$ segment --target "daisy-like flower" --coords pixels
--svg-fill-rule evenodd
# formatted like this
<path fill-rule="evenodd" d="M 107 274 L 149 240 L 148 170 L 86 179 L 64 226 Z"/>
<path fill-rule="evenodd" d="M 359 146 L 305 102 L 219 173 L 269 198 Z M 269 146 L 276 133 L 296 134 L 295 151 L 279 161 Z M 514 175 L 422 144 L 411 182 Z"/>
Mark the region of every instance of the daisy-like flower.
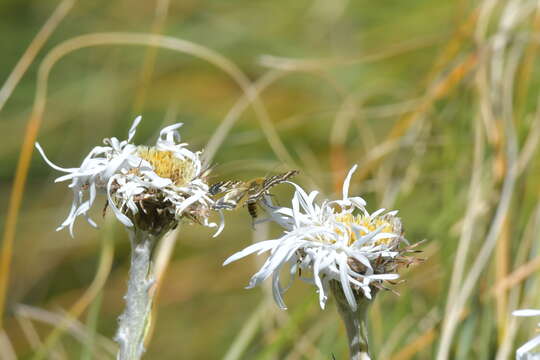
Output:
<path fill-rule="evenodd" d="M 260 270 L 252 276 L 247 288 L 252 288 L 272 276 L 273 295 L 276 302 L 282 309 L 286 309 L 282 296 L 286 289 L 280 285 L 281 268 L 288 267 L 291 280 L 299 273 L 301 279 L 316 286 L 319 296 L 320 307 L 324 308 L 330 290 L 341 287 L 344 296 L 351 310 L 355 311 L 359 300 L 372 298 L 376 290 L 382 287 L 382 282 L 396 280 L 400 276 L 395 272 L 398 266 L 407 263 L 408 259 L 403 256 L 399 244 L 405 241 L 402 234 L 402 227 L 396 211 L 386 212 L 383 208 L 370 214 L 365 208 L 366 202 L 360 197 L 349 196 L 349 187 L 352 175 L 358 166 L 353 166 L 344 181 L 342 199 L 331 201 L 316 202 L 317 190 L 308 194 L 298 185 L 291 183 L 295 188 L 291 208 L 283 207 L 274 207 L 266 200 L 270 218 L 284 228 L 284 234 L 279 238 L 256 243 L 233 255 L 224 262 L 225 265 L 254 253 L 260 254 L 269 251 L 269 256 Z"/>
<path fill-rule="evenodd" d="M 516 359 L 519 360 L 540 359 L 540 352 L 531 352 L 536 348 L 540 347 L 540 334 L 527 342 L 519 348 L 517 349 L 516 354 Z M 540 316 L 540 310 L 532 309 L 524 309 L 522 310 L 517 310 L 512 313 L 515 316 L 527 317 L 536 316 Z M 538 325 L 540 328 L 540 323 Z"/>
<path fill-rule="evenodd" d="M 77 216 L 84 216 L 91 225 L 96 227 L 96 223 L 87 214 L 96 200 L 96 196 L 99 192 L 107 194 L 107 203 L 118 219 L 129 229 L 137 228 L 154 236 L 160 236 L 177 225 L 182 218 L 211 227 L 217 227 L 216 223 L 211 223 L 208 219 L 213 201 L 210 196 L 206 179 L 208 172 L 203 169 L 200 158 L 200 152 L 193 152 L 186 148 L 187 144 L 180 142 L 180 135 L 178 131 L 182 122 L 163 128 L 154 147 L 135 145 L 131 143 L 141 119 L 140 115 L 134 121 L 129 131 L 127 140 L 121 141 L 114 137 L 104 139 L 104 146 L 95 146 L 77 168 L 63 168 L 56 165 L 48 159 L 40 145 L 36 142 L 36 147 L 46 162 L 53 168 L 67 174 L 56 179 L 55 182 L 71 181 L 70 186 L 74 195 L 72 206 L 68 216 L 57 231 L 68 227 L 72 237 L 74 224 Z M 223 219 L 216 235 L 223 229 Z"/>

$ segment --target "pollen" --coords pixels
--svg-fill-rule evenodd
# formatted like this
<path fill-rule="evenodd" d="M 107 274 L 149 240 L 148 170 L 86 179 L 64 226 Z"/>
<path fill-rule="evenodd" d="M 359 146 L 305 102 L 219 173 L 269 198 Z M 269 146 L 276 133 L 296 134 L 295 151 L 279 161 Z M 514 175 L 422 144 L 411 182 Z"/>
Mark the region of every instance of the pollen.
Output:
<path fill-rule="evenodd" d="M 368 216 L 364 215 L 354 215 L 350 213 L 338 215 L 336 219 L 337 220 L 347 226 L 349 233 L 350 243 L 347 245 L 352 245 L 357 239 L 356 233 L 352 229 L 352 225 L 358 225 L 372 232 L 382 227 L 381 233 L 396 233 L 397 229 L 393 221 L 394 217 L 376 217 L 372 219 Z M 383 245 L 381 244 L 390 245 L 396 239 L 392 238 L 380 238 L 372 244 L 377 245 Z M 360 230 L 359 232 L 362 237 L 368 233 L 364 230 Z"/>
<path fill-rule="evenodd" d="M 157 150 L 155 147 L 139 146 L 137 148 L 137 154 L 143 159 L 149 162 L 155 172 L 158 176 L 172 180 L 175 185 L 179 186 L 183 186 L 187 184 L 196 176 L 194 163 L 189 159 L 180 159 L 175 156 L 173 152 L 169 151 Z"/>

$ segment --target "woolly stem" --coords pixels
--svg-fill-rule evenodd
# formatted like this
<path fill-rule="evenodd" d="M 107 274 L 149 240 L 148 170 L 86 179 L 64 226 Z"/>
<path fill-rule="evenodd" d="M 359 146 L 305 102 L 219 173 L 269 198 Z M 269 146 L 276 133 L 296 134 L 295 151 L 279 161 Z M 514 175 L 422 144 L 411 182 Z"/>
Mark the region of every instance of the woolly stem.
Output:
<path fill-rule="evenodd" d="M 338 282 L 334 281 L 333 280 L 331 288 L 335 298 L 338 311 L 344 323 L 347 332 L 350 357 L 351 360 L 370 360 L 368 344 L 367 314 L 370 303 L 370 300 L 365 299 L 361 294 L 356 294 L 357 308 L 356 310 L 352 310 L 343 293 L 341 286 Z"/>
<path fill-rule="evenodd" d="M 151 294 L 150 289 L 154 282 L 154 277 L 151 271 L 151 255 L 153 247 L 157 239 L 153 236 L 145 232 L 136 230 L 129 230 L 131 245 L 131 261 L 127 291 L 124 297 L 126 304 L 124 311 L 119 318 L 119 326 L 114 340 L 120 345 L 117 360 L 137 360 L 141 358 L 145 350 L 144 345 L 144 340 L 148 326 L 150 322 L 150 316 L 152 305 L 153 294 Z"/>

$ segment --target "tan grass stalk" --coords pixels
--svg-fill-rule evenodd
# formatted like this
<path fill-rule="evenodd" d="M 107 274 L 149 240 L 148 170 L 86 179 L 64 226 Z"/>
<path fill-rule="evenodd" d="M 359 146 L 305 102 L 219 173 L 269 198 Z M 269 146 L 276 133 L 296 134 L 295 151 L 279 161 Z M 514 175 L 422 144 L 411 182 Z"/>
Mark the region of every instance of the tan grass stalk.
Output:
<path fill-rule="evenodd" d="M 503 62 L 499 59 L 505 52 L 500 42 L 494 51 L 498 51 L 498 55 L 492 58 L 492 69 L 490 74 L 496 76 L 489 85 L 495 86 L 499 96 L 498 100 L 502 103 L 502 117 L 504 126 L 505 142 L 505 159 L 507 163 L 503 184 L 498 205 L 488 232 L 481 248 L 455 299 L 446 315 L 441 334 L 441 340 L 437 354 L 437 360 L 444 360 L 448 359 L 453 336 L 459 320 L 459 315 L 463 310 L 469 297 L 473 290 L 479 277 L 490 259 L 491 254 L 496 246 L 509 210 L 511 200 L 514 192 L 514 188 L 518 174 L 517 160 L 518 156 L 517 150 L 517 139 L 512 118 L 512 97 L 508 95 L 512 90 L 517 61 L 509 61 L 508 66 L 503 68 Z M 508 26 L 504 26 L 504 31 L 508 31 Z"/>
<path fill-rule="evenodd" d="M 431 86 L 424 98 L 420 103 L 415 110 L 401 118 L 393 127 L 385 140 L 378 146 L 386 150 L 381 151 L 370 159 L 363 162 L 358 171 L 356 176 L 360 181 L 364 179 L 374 170 L 379 166 L 385 156 L 394 148 L 399 148 L 394 144 L 398 142 L 405 133 L 430 110 L 433 103 L 447 94 L 457 86 L 463 79 L 467 75 L 474 69 L 478 62 L 478 54 L 472 54 L 456 66 L 442 79 Z"/>
<path fill-rule="evenodd" d="M 70 335 L 82 344 L 87 342 L 89 335 L 84 325 L 79 322 L 75 319 L 70 317 L 64 313 L 57 313 L 34 307 L 27 305 L 19 304 L 15 306 L 14 310 L 17 316 L 47 324 L 54 326 L 67 321 L 67 327 L 66 329 Z M 115 354 L 116 348 L 115 344 L 107 338 L 102 336 L 98 336 L 99 341 L 97 342 L 100 346 L 94 349 L 90 349 L 95 356 L 101 359 L 109 359 Z"/>
<path fill-rule="evenodd" d="M 153 46 L 150 45 L 146 51 L 140 76 L 139 84 L 136 88 L 135 99 L 133 105 L 133 117 L 137 116 L 140 114 L 143 107 L 146 96 L 146 92 L 151 80 L 153 74 L 158 51 L 159 47 Z M 155 12 L 151 30 L 151 34 L 161 34 L 163 30 L 168 14 L 170 4 L 170 0 L 157 0 Z"/>
<path fill-rule="evenodd" d="M 222 144 L 230 131 L 241 115 L 248 107 L 253 102 L 248 93 L 244 93 L 237 101 L 229 111 L 209 140 L 202 155 L 204 163 L 208 164 L 211 163 L 218 149 Z M 254 83 L 252 88 L 255 93 L 259 94 L 277 80 L 285 75 L 285 72 L 277 70 L 270 70 L 262 76 Z"/>
<path fill-rule="evenodd" d="M 273 69 L 285 71 L 315 71 L 327 69 L 335 67 L 352 65 L 360 63 L 374 62 L 391 58 L 411 51 L 418 50 L 435 45 L 446 36 L 437 34 L 420 38 L 416 38 L 412 40 L 391 45 L 387 48 L 365 55 L 363 54 L 356 57 L 340 58 L 304 59 L 300 59 L 281 57 L 270 55 L 262 55 L 259 62 L 263 66 Z"/>
<path fill-rule="evenodd" d="M 482 175 L 484 169 L 482 165 L 484 158 L 484 139 L 481 120 L 478 117 L 474 122 L 474 150 L 472 172 L 468 195 L 467 208 L 465 212 L 463 224 L 454 263 L 447 299 L 447 304 L 446 311 L 449 311 L 451 305 L 455 299 L 459 286 L 462 282 L 470 247 L 473 237 L 476 220 L 479 214 L 483 196 L 482 187 Z"/>
<path fill-rule="evenodd" d="M 18 166 L 17 173 L 11 194 L 4 227 L 0 265 L 0 328 L 2 328 L 5 306 L 7 289 L 9 284 L 13 247 L 19 210 L 25 183 L 27 168 L 27 166 Z M 39 51 L 52 33 L 74 5 L 75 0 L 63 0 L 58 6 L 36 36 L 20 59 L 0 90 L 0 111 Z M 26 156 L 25 161 L 28 162 L 33 148 L 33 141 L 26 145 L 28 149 L 21 154 L 21 159 Z"/>
<path fill-rule="evenodd" d="M 10 340 L 6 333 L 2 328 L 0 331 L 0 357 L 4 360 L 15 360 L 18 358 L 17 357 L 14 350 Z"/>
<path fill-rule="evenodd" d="M 114 253 L 114 243 L 113 236 L 114 230 L 112 222 L 114 221 L 112 215 L 108 215 L 106 224 L 102 233 L 101 239 L 102 239 L 100 254 L 96 273 L 91 283 L 80 298 L 70 307 L 64 320 L 58 323 L 38 349 L 33 357 L 33 360 L 40 360 L 46 358 L 50 349 L 54 348 L 55 344 L 59 341 L 64 332 L 73 320 L 78 318 L 82 314 L 101 291 L 105 284 L 111 270 Z"/>
<path fill-rule="evenodd" d="M 155 279 L 155 284 L 151 290 L 153 294 L 152 295 L 154 299 L 154 305 L 152 308 L 151 318 L 156 319 L 158 309 L 157 302 L 165 277 L 177 240 L 179 233 L 179 227 L 166 234 L 159 242 L 156 249 L 153 264 L 153 272 Z M 149 344 L 153 336 L 156 322 L 150 322 L 149 326 L 148 333 L 145 339 L 145 347 Z"/>
<path fill-rule="evenodd" d="M 243 359 L 244 353 L 259 329 L 262 322 L 262 319 L 265 315 L 268 308 L 268 302 L 265 298 L 259 305 L 256 310 L 252 312 L 251 316 L 247 319 L 235 338 L 231 343 L 222 360 L 238 360 Z"/>
<path fill-rule="evenodd" d="M 6 80 L 4 84 L 0 89 L 0 112 L 2 109 L 6 102 L 33 61 L 38 53 L 54 31 L 69 12 L 75 4 L 76 0 L 62 0 L 40 30 L 36 35 L 24 53 L 19 59 L 16 65 Z"/>
<path fill-rule="evenodd" d="M 512 311 L 519 308 L 531 308 L 529 295 L 524 297 L 520 305 L 520 300 L 522 292 L 522 286 L 515 286 L 509 289 L 509 302 L 506 311 L 507 316 L 505 320 L 507 324 L 507 330 L 502 338 L 496 354 L 496 360 L 504 360 L 509 358 L 512 350 L 513 344 L 518 328 L 518 318 L 512 315 Z M 540 204 L 538 204 L 535 210 L 530 217 L 528 221 L 523 235 L 519 242 L 519 247 L 515 259 L 515 264 L 522 264 L 530 255 L 531 247 L 536 235 L 539 231 L 540 221 Z"/>

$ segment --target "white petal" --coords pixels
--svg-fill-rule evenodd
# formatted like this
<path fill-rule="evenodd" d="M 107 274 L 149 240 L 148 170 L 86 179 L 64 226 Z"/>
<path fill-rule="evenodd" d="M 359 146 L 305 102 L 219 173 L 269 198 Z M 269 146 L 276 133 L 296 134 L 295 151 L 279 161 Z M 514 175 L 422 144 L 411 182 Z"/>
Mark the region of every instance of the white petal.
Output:
<path fill-rule="evenodd" d="M 161 130 L 157 145 L 174 145 L 176 140 L 180 141 L 180 137 L 177 131 L 176 130 L 184 125 L 182 124 L 184 123 L 178 123 L 166 127 Z"/>
<path fill-rule="evenodd" d="M 217 237 L 223 230 L 225 226 L 225 221 L 224 216 L 222 211 L 219 211 L 220 219 L 220 223 L 218 228 L 216 232 L 212 237 Z"/>
<path fill-rule="evenodd" d="M 392 233 L 380 233 L 375 236 L 374 236 L 372 240 L 375 242 L 376 241 L 382 239 L 390 239 L 400 237 L 396 234 Z"/>
<path fill-rule="evenodd" d="M 196 194 L 184 200 L 178 208 L 176 209 L 177 213 L 178 214 L 182 214 L 184 210 L 188 208 L 191 205 L 201 199 L 202 195 L 200 194 Z"/>
<path fill-rule="evenodd" d="M 128 227 L 133 227 L 133 224 L 131 220 L 118 209 L 111 196 L 111 186 L 113 181 L 115 180 L 116 176 L 112 176 L 109 180 L 107 184 L 107 196 L 109 203 L 109 205 L 113 212 L 116 216 L 118 220 Z"/>
<path fill-rule="evenodd" d="M 40 145 L 36 141 L 35 146 L 36 148 L 39 152 L 46 163 L 51 167 L 56 170 L 64 172 L 72 172 L 78 169 L 79 168 L 63 168 L 58 166 L 53 163 L 48 159 Z"/>
<path fill-rule="evenodd" d="M 525 357 L 529 352 L 535 348 L 540 345 L 540 336 L 537 336 L 527 342 L 519 348 L 516 352 L 516 358 L 519 360 L 524 360 L 529 358 Z"/>
<path fill-rule="evenodd" d="M 223 266 L 225 266 L 231 263 L 256 252 L 263 252 L 267 251 L 271 249 L 279 244 L 280 240 L 268 240 L 260 242 L 251 245 L 244 249 L 234 254 L 228 258 L 224 261 Z"/>
<path fill-rule="evenodd" d="M 142 119 L 142 116 L 137 116 L 131 126 L 128 133 L 128 138 L 127 142 L 131 142 L 136 132 L 137 127 L 140 123 Z"/>
<path fill-rule="evenodd" d="M 399 274 L 374 274 L 370 275 L 366 275 L 365 277 L 366 277 L 373 280 L 394 280 L 399 279 Z"/>
<path fill-rule="evenodd" d="M 283 290 L 280 285 L 280 270 L 281 266 L 273 272 L 272 287 L 272 292 L 274 300 L 279 307 L 283 310 L 286 310 L 287 308 L 285 304 L 282 296 Z"/>
<path fill-rule="evenodd" d="M 163 188 L 172 184 L 172 180 L 167 178 L 163 178 L 156 174 L 153 170 L 149 171 L 148 170 L 146 171 L 142 171 L 143 175 L 147 176 L 150 181 L 151 185 L 157 188 Z"/>
<path fill-rule="evenodd" d="M 524 309 L 520 310 L 516 310 L 512 312 L 512 315 L 517 316 L 529 317 L 530 316 L 540 316 L 540 310 L 534 309 Z"/>
<path fill-rule="evenodd" d="M 350 183 L 353 173 L 355 172 L 357 168 L 357 164 L 355 164 L 350 170 L 347 175 L 344 181 L 342 189 L 343 198 L 344 200 L 348 198 L 348 195 Z"/>
<path fill-rule="evenodd" d="M 383 208 L 380 208 L 382 209 L 379 209 L 370 215 L 370 219 L 372 219 L 376 217 L 382 213 L 387 209 Z"/>
<path fill-rule="evenodd" d="M 319 293 L 319 301 L 321 309 L 324 309 L 326 300 L 326 297 L 324 289 L 321 281 L 319 272 L 320 270 L 320 259 L 321 258 L 317 257 L 314 259 L 313 268 L 313 273 L 314 281 Z"/>
<path fill-rule="evenodd" d="M 381 225 L 375 230 L 366 234 L 358 239 L 353 245 L 354 248 L 358 248 L 362 246 L 364 244 L 368 242 L 373 240 L 378 234 L 382 232 L 384 225 Z"/>
<path fill-rule="evenodd" d="M 359 197 L 349 197 L 349 201 L 356 207 L 360 209 L 361 209 L 365 207 L 367 203 L 366 202 L 363 198 Z"/>
<path fill-rule="evenodd" d="M 352 252 L 351 255 L 357 260 L 369 269 L 373 271 L 372 266 L 368 258 L 365 256 L 357 252 Z"/>
<path fill-rule="evenodd" d="M 349 279 L 348 272 L 347 258 L 345 254 L 341 254 L 338 258 L 339 267 L 340 281 L 345 297 L 350 306 L 353 311 L 356 311 L 357 305 L 354 295 L 351 288 Z"/>
<path fill-rule="evenodd" d="M 282 241 L 277 248 L 272 249 L 273 252 L 259 271 L 253 275 L 247 288 L 252 288 L 268 278 L 268 277 L 283 265 L 297 248 L 299 244 L 291 243 L 293 244 L 286 243 Z"/>
<path fill-rule="evenodd" d="M 318 193 L 317 191 L 313 191 L 308 195 L 304 189 L 298 185 L 292 182 L 288 182 L 286 183 L 292 184 L 295 188 L 295 195 L 300 204 L 305 211 L 309 214 L 313 216 L 315 212 L 313 205 L 313 201 L 317 195 Z"/>
<path fill-rule="evenodd" d="M 298 193 L 293 194 L 292 205 L 293 218 L 295 222 L 296 226 L 299 226 L 299 222 L 301 214 L 300 215 L 299 206 Z"/>

